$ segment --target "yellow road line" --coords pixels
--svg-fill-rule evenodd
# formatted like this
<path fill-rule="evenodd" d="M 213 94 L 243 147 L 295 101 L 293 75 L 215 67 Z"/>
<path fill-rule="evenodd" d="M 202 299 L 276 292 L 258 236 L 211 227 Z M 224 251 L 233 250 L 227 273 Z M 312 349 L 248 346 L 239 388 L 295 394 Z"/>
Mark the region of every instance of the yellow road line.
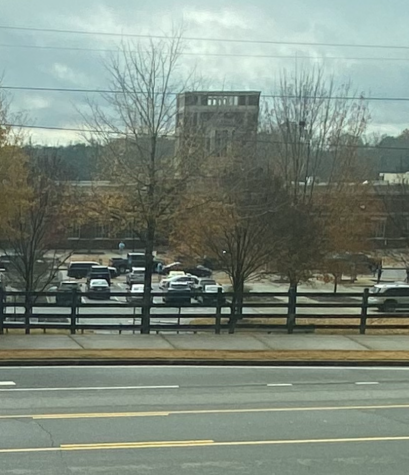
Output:
<path fill-rule="evenodd" d="M 114 449 L 158 448 L 169 447 L 181 447 L 204 446 L 208 446 L 214 444 L 213 440 L 189 440 L 187 441 L 166 441 L 144 442 L 108 443 L 86 444 L 69 444 L 61 445 L 61 450 L 83 450 Z"/>
<path fill-rule="evenodd" d="M 364 437 L 342 438 L 314 439 L 294 439 L 272 440 L 246 441 L 216 441 L 210 440 L 166 441 L 135 442 L 115 443 L 79 444 L 68 444 L 57 447 L 0 449 L 0 453 L 23 453 L 57 451 L 71 451 L 112 450 L 125 449 L 164 448 L 205 447 L 236 446 L 252 446 L 277 445 L 323 444 L 381 442 L 390 442 L 409 441 L 409 436 L 388 436 L 384 437 Z"/>
<path fill-rule="evenodd" d="M 133 417 L 151 417 L 168 416 L 171 414 L 168 412 L 124 412 L 122 413 L 90 413 L 68 414 L 56 414 L 36 415 L 30 416 L 34 419 L 67 419 L 90 418 L 110 418 Z"/>
<path fill-rule="evenodd" d="M 61 447 L 46 447 L 44 448 L 22 448 L 4 449 L 0 449 L 0 453 L 20 453 L 41 452 L 61 451 Z"/>
<path fill-rule="evenodd" d="M 177 415 L 190 415 L 223 414 L 258 413 L 291 412 L 340 411 L 363 410 L 409 409 L 409 404 L 403 404 L 399 405 L 366 405 L 348 406 L 294 407 L 270 408 L 229 409 L 188 410 L 172 411 L 142 412 L 127 412 L 97 413 L 77 413 L 49 414 L 15 415 L 0 415 L 0 419 L 22 419 L 27 418 L 36 419 L 83 419 L 94 418 L 149 417 L 153 417 Z"/>

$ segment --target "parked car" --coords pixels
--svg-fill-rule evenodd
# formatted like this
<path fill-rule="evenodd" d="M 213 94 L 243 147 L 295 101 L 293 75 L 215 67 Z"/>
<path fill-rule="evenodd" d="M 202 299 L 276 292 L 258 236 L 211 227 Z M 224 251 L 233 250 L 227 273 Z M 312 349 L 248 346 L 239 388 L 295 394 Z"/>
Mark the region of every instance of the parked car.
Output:
<path fill-rule="evenodd" d="M 73 292 L 81 292 L 81 286 L 78 282 L 74 281 L 63 281 L 56 287 L 48 290 L 57 292 L 56 299 L 56 304 L 64 306 L 72 304 L 73 300 Z"/>
<path fill-rule="evenodd" d="M 185 282 L 176 282 L 170 284 L 165 293 L 163 299 L 165 303 L 180 303 L 182 304 L 187 303 L 191 303 L 191 289 L 189 285 Z"/>
<path fill-rule="evenodd" d="M 126 258 L 120 257 L 114 257 L 109 260 L 109 266 L 115 268 L 119 274 L 125 274 L 128 269 L 128 261 Z"/>
<path fill-rule="evenodd" d="M 109 266 L 108 269 L 109 270 L 111 279 L 115 278 L 119 276 L 119 272 L 118 271 L 115 267 Z"/>
<path fill-rule="evenodd" d="M 400 283 L 378 284 L 370 289 L 370 295 L 368 299 L 368 304 L 376 305 L 379 310 L 383 312 L 393 312 L 397 309 L 402 308 L 409 308 L 409 285 L 404 282 Z"/>
<path fill-rule="evenodd" d="M 108 283 L 105 279 L 93 279 L 89 282 L 88 286 L 89 298 L 92 299 L 97 299 L 110 300 L 110 287 Z"/>
<path fill-rule="evenodd" d="M 178 262 L 174 262 L 163 267 L 162 272 L 162 274 L 167 275 L 169 275 L 170 272 L 175 271 L 183 271 L 183 267 L 182 263 L 177 261 Z"/>
<path fill-rule="evenodd" d="M 128 286 L 132 286 L 133 284 L 144 283 L 145 273 L 145 268 L 143 267 L 134 267 L 126 276 L 126 282 Z"/>
<path fill-rule="evenodd" d="M 184 271 L 179 271 L 173 270 L 175 271 L 170 271 L 168 274 L 168 278 L 174 278 L 172 277 L 182 276 L 186 275 Z"/>
<path fill-rule="evenodd" d="M 97 265 L 91 267 L 87 275 L 87 283 L 88 285 L 91 280 L 100 279 L 105 279 L 110 287 L 111 283 L 111 273 L 109 269 L 109 267 L 105 266 Z"/>
<path fill-rule="evenodd" d="M 114 257 L 110 259 L 109 263 L 110 267 L 116 268 L 119 274 L 125 274 L 127 270 L 132 270 L 133 267 L 145 267 L 145 254 L 139 253 L 129 253 L 127 257 Z M 163 261 L 155 257 L 153 259 L 153 272 L 157 274 L 160 268 L 159 263 L 163 268 Z M 143 259 L 140 257 L 143 256 Z"/>
<path fill-rule="evenodd" d="M 92 266 L 97 266 L 101 265 L 97 262 L 89 261 L 73 261 L 69 263 L 69 264 L 67 273 L 68 277 L 78 279 L 85 278 L 90 270 Z"/>
<path fill-rule="evenodd" d="M 197 284 L 199 280 L 196 276 L 190 275 L 175 275 L 177 276 L 172 276 L 161 280 L 159 287 L 160 289 L 165 290 L 172 283 L 178 283 L 185 282 L 190 286 L 188 287 L 192 288 Z"/>
<path fill-rule="evenodd" d="M 133 284 L 129 290 L 128 291 L 128 295 L 127 293 L 126 299 L 128 303 L 137 304 L 142 304 L 143 300 L 144 285 L 142 284 Z M 151 295 L 151 300 L 150 298 L 151 303 L 153 302 L 153 298 Z"/>
<path fill-rule="evenodd" d="M 226 299 L 224 295 L 219 296 L 218 294 L 220 288 L 222 293 L 224 293 L 224 289 L 221 285 L 215 284 L 217 285 L 206 285 L 204 289 L 202 294 L 197 297 L 197 300 L 203 304 L 210 304 L 214 305 L 214 304 L 218 303 L 218 299 L 220 298 L 220 303 L 222 304 L 226 303 Z"/>
<path fill-rule="evenodd" d="M 212 270 L 204 266 L 200 265 L 197 265 L 199 266 L 186 268 L 184 269 L 185 273 L 204 278 L 205 277 L 210 277 L 212 274 Z"/>
<path fill-rule="evenodd" d="M 194 286 L 194 290 L 199 292 L 204 290 L 207 285 L 218 285 L 216 281 L 214 279 L 206 278 L 199 278 L 197 284 Z"/>

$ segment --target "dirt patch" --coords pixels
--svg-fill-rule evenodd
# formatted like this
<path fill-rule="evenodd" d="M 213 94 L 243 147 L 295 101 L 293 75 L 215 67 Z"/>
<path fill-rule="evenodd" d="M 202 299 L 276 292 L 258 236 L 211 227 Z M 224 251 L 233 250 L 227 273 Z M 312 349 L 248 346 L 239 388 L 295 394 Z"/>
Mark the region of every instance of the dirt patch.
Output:
<path fill-rule="evenodd" d="M 243 361 L 247 362 L 268 361 L 289 361 L 302 362 L 321 361 L 332 362 L 346 361 L 409 362 L 409 351 L 337 351 L 333 350 L 317 351 L 246 351 L 224 350 L 4 350 L 0 351 L 0 362 L 17 360 L 21 361 L 44 360 L 54 360 L 58 361 L 67 360 L 133 360 L 168 361 L 173 360 L 190 361 Z"/>

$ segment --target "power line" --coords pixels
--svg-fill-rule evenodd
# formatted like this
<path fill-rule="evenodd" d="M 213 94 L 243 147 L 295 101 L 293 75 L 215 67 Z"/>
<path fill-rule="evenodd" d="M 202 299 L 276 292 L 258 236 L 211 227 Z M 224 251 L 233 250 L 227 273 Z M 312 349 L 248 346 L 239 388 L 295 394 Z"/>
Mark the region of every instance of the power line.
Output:
<path fill-rule="evenodd" d="M 127 137 L 129 134 L 125 132 L 108 130 L 85 129 L 79 128 L 35 125 L 20 124 L 2 123 L 0 127 L 4 127 L 26 129 L 34 129 L 58 131 L 69 131 L 81 133 L 100 134 L 118 135 Z M 338 144 L 337 147 L 344 148 L 362 149 L 366 150 L 375 149 L 381 151 L 387 150 L 396 151 L 409 151 L 409 147 L 386 147 L 374 145 L 358 145 Z M 253 139 L 255 140 L 247 140 L 248 143 L 254 142 L 255 143 L 260 143 L 272 145 L 301 145 L 297 142 L 289 142 L 273 140 Z M 174 139 L 180 136 L 169 134 L 164 134 L 159 137 L 162 138 L 169 138 Z M 195 136 L 199 136 L 197 133 Z"/>
<path fill-rule="evenodd" d="M 182 39 L 188 41 L 219 42 L 245 44 L 265 44 L 282 45 L 305 46 L 333 47 L 350 48 L 394 49 L 401 50 L 409 50 L 409 46 L 401 45 L 369 44 L 336 43 L 316 42 L 303 42 L 271 40 L 259 40 L 241 39 L 223 38 L 201 37 L 182 37 Z M 81 30 L 56 29 L 50 28 L 22 27 L 4 25 L 0 25 L 0 29 L 18 31 L 27 31 L 41 33 L 68 34 L 102 36 L 121 37 L 145 39 L 175 39 L 176 37 L 161 35 L 136 34 Z"/>
<path fill-rule="evenodd" d="M 11 90 L 36 91 L 37 92 L 58 92 L 81 93 L 119 94 L 126 94 L 120 90 L 74 88 L 41 87 L 31 86 L 5 86 L 0 86 L 0 89 Z M 354 96 L 321 96 L 317 97 L 313 96 L 302 96 L 302 99 L 347 100 L 383 101 L 404 102 L 409 102 L 409 97 L 366 97 L 362 96 L 358 97 Z M 261 97 L 278 99 L 280 98 L 293 99 L 299 97 L 295 95 L 267 94 L 262 94 Z M 162 95 L 176 96 L 180 93 L 170 92 L 163 92 L 165 93 L 157 92 L 157 96 Z M 132 91 L 132 94 L 145 94 L 145 91 Z M 236 91 L 215 91 L 218 92 L 233 93 Z M 208 92 L 212 95 L 212 90 Z"/>
<path fill-rule="evenodd" d="M 27 129 L 35 129 L 57 131 L 66 131 L 82 133 L 97 133 L 102 134 L 123 135 L 128 135 L 124 132 L 107 130 L 108 131 L 87 129 L 65 127 L 33 125 L 19 124 L 4 123 L 0 125 L 0 127 L 14 128 Z"/>
<path fill-rule="evenodd" d="M 361 61 L 405 61 L 409 61 L 409 58 L 379 57 L 356 57 L 334 56 L 287 55 L 254 54 L 234 53 L 217 53 L 195 52 L 182 52 L 181 55 L 186 56 L 222 57 L 236 57 L 241 58 L 264 59 L 297 60 L 332 60 Z M 90 48 L 78 47 L 55 46 L 41 45 L 24 45 L 0 44 L 0 48 L 32 49 L 56 51 L 94 52 L 99 53 L 118 53 L 119 49 Z"/>

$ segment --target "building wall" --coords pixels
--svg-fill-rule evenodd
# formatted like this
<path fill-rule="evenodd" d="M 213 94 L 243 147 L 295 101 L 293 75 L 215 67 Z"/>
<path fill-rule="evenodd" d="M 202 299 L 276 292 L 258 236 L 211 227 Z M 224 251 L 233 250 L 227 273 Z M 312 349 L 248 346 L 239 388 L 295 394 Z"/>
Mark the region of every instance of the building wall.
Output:
<path fill-rule="evenodd" d="M 259 114 L 260 92 L 223 92 L 197 91 L 180 94 L 177 99 L 177 120 L 176 125 L 177 147 L 180 151 L 184 141 L 191 140 L 195 136 L 201 141 L 207 153 L 220 157 L 228 155 L 234 145 L 244 146 L 248 143 L 254 147 L 257 135 Z"/>

